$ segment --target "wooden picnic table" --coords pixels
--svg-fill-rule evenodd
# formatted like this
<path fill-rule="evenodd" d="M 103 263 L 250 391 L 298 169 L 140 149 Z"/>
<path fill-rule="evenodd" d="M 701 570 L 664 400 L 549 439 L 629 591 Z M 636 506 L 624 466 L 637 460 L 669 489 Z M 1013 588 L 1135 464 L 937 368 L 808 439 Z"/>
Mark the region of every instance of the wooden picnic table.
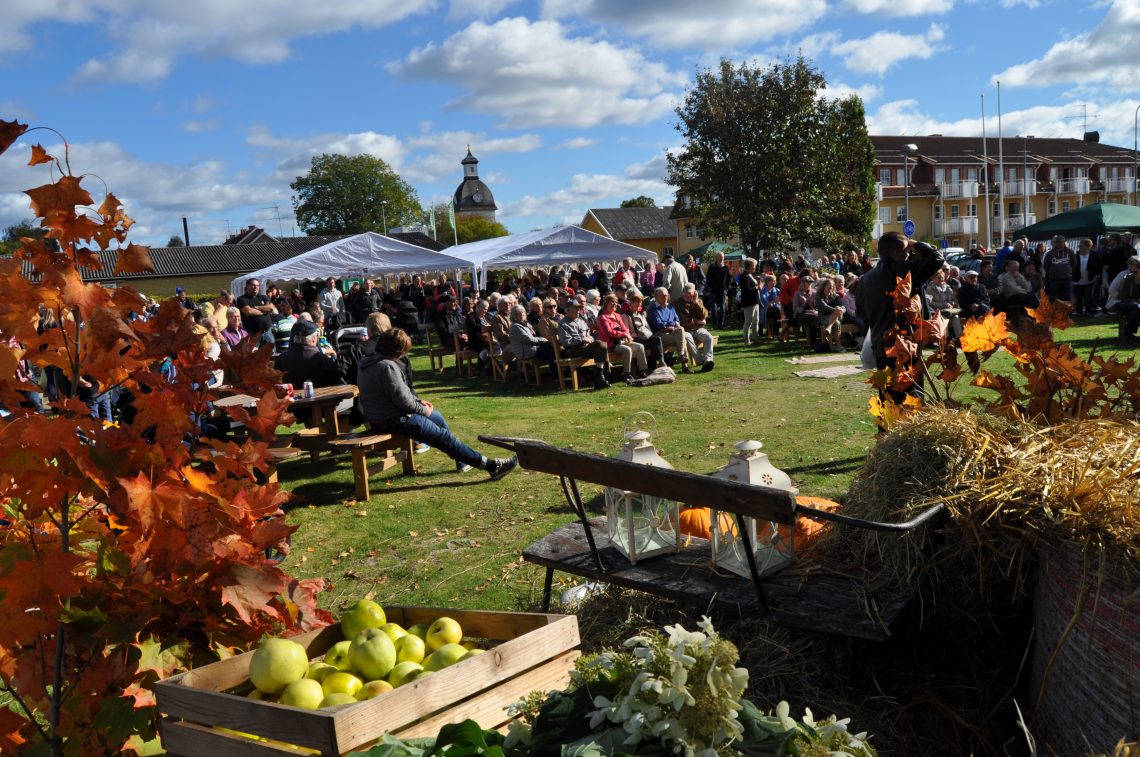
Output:
<path fill-rule="evenodd" d="M 318 429 L 331 439 L 341 434 L 337 412 L 337 407 L 342 401 L 356 398 L 359 394 L 358 387 L 351 384 L 317 387 L 314 391 L 314 398 L 304 399 L 299 391 L 295 391 L 290 410 L 299 417 L 305 410 L 309 418 L 305 423 L 307 427 Z"/>

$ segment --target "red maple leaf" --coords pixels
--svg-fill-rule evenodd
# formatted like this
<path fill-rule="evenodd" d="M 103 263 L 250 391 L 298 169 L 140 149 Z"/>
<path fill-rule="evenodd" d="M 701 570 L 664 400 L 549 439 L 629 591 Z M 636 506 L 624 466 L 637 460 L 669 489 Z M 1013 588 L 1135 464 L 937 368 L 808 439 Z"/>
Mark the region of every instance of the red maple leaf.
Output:
<path fill-rule="evenodd" d="M 74 214 L 76 206 L 86 206 L 92 204 L 93 199 L 89 193 L 81 187 L 81 179 L 73 176 L 62 176 L 57 183 L 44 185 L 24 192 L 31 198 L 32 211 L 35 215 L 43 217 L 53 210 Z"/>
<path fill-rule="evenodd" d="M 19 123 L 15 120 L 9 121 L 0 120 L 0 154 L 4 153 L 21 135 L 27 131 L 28 125 Z"/>

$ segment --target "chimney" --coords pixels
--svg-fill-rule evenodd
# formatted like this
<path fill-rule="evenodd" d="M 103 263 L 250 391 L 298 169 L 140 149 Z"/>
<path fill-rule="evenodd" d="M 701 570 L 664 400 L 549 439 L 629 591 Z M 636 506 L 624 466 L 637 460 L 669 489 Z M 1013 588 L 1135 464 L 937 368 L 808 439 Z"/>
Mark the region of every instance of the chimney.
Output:
<path fill-rule="evenodd" d="M 190 238 L 188 230 L 188 223 L 186 217 L 182 217 L 182 221 L 184 232 L 184 243 L 186 246 L 190 246 Z"/>
<path fill-rule="evenodd" d="M 1099 131 L 1084 131 L 1083 141 L 1086 143 L 1095 144 L 1099 144 L 1100 138 Z"/>

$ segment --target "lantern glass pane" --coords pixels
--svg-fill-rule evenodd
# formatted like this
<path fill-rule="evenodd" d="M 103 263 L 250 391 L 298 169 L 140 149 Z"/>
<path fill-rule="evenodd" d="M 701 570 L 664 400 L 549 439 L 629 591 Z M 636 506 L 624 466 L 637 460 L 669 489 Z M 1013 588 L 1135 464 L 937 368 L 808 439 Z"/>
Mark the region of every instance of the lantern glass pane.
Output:
<path fill-rule="evenodd" d="M 607 531 L 611 543 L 628 558 L 634 561 L 666 550 L 673 551 L 677 548 L 676 515 L 677 506 L 675 502 L 658 497 L 635 493 L 628 493 L 618 489 L 607 488 L 605 492 Z M 633 527 L 632 541 L 629 534 L 631 523 Z"/>
<path fill-rule="evenodd" d="M 767 521 L 760 521 L 745 516 L 744 521 L 753 549 L 753 553 L 759 575 L 763 576 L 779 570 L 791 562 L 794 556 L 793 529 Z M 714 517 L 713 545 L 714 565 L 744 577 L 751 577 L 744 541 L 739 536 L 737 519 L 732 515 L 728 517 Z M 714 510 L 714 516 L 721 515 Z"/>

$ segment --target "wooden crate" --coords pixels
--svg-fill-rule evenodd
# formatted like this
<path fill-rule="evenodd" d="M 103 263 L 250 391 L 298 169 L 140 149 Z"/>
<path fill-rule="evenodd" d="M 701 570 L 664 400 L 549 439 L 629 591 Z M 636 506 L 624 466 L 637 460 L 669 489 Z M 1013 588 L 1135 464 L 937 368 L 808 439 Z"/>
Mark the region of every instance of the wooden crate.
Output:
<path fill-rule="evenodd" d="M 446 615 L 461 623 L 465 636 L 495 643 L 488 651 L 369 700 L 332 709 L 313 711 L 253 700 L 225 692 L 248 684 L 251 652 L 183 673 L 155 684 L 163 746 L 172 755 L 220 757 L 279 757 L 283 755 L 316 754 L 329 757 L 366 746 L 388 732 L 401 737 L 435 736 L 443 725 L 472 718 L 485 728 L 502 728 L 510 720 L 505 707 L 534 690 L 555 690 L 565 686 L 580 642 L 576 616 L 408 607 L 385 608 L 388 620 L 407 627 Z M 292 638 L 306 648 L 312 660 L 343 639 L 339 626 L 335 625 Z M 273 739 L 285 745 L 243 738 L 220 729 L 230 729 Z"/>

